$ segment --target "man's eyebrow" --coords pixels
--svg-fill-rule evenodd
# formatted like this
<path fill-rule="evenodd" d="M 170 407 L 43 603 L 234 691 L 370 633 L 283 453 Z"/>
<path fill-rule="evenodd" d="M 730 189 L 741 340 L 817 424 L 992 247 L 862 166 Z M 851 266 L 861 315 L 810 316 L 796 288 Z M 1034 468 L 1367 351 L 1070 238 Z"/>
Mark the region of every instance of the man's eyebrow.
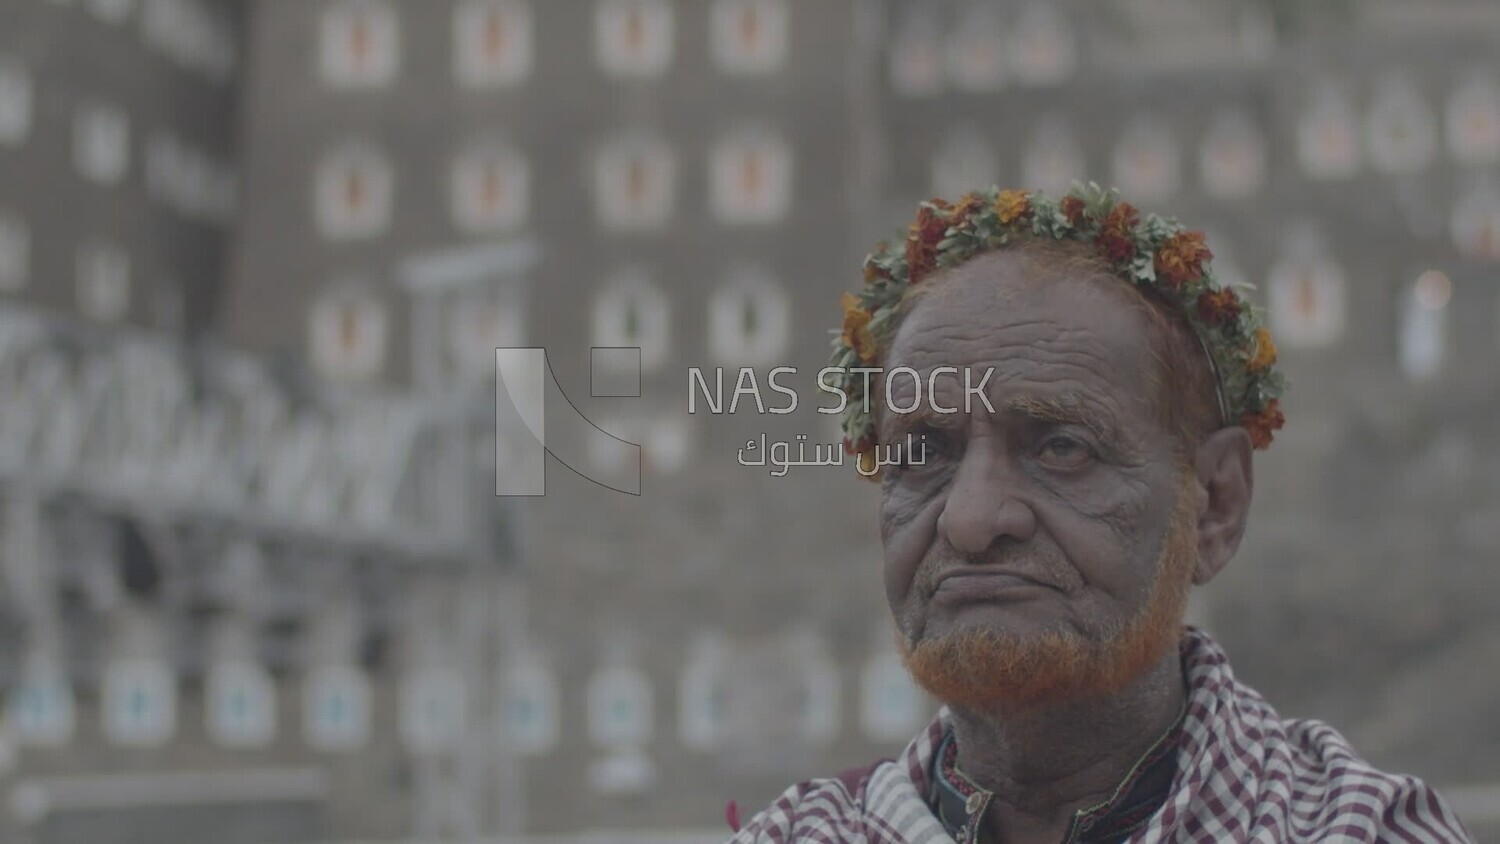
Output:
<path fill-rule="evenodd" d="M 923 401 L 916 409 L 906 412 L 893 412 L 886 408 L 880 415 L 878 431 L 884 441 L 893 441 L 924 426 L 936 429 L 950 429 L 960 427 L 964 424 L 959 413 L 940 413 L 932 408 L 930 402 Z"/>
<path fill-rule="evenodd" d="M 1040 396 L 1019 396 L 1008 399 L 1005 403 L 1006 410 L 1034 419 L 1065 424 L 1076 424 L 1087 428 L 1097 437 L 1108 444 L 1119 442 L 1117 423 L 1111 415 L 1104 411 L 1090 408 L 1075 394 L 1070 393 L 1060 397 Z"/>

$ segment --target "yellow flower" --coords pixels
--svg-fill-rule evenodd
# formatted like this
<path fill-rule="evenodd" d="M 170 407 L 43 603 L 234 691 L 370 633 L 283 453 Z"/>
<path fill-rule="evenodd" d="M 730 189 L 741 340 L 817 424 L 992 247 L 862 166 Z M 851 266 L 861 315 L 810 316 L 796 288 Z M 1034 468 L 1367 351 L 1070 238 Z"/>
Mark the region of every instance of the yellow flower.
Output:
<path fill-rule="evenodd" d="M 995 205 L 1001 223 L 1007 225 L 1027 214 L 1029 210 L 1029 196 L 1027 192 L 1022 190 L 1004 190 L 999 193 Z"/>
<path fill-rule="evenodd" d="M 1249 372 L 1262 372 L 1277 362 L 1278 351 L 1268 330 L 1264 327 L 1258 327 L 1255 332 L 1255 351 L 1248 365 Z"/>
<path fill-rule="evenodd" d="M 870 312 L 862 306 L 858 297 L 851 293 L 845 292 L 840 300 L 844 311 L 844 320 L 841 338 L 843 343 L 853 349 L 861 362 L 866 363 L 873 362 L 876 351 L 873 335 L 869 327 L 872 316 Z"/>

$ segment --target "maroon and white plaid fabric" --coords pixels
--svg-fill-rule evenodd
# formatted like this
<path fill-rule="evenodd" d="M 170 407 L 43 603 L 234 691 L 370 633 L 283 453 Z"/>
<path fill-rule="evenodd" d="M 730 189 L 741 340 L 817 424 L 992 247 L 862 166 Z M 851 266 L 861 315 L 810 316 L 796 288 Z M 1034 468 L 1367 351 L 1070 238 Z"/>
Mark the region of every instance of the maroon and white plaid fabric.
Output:
<path fill-rule="evenodd" d="M 1236 682 L 1223 649 L 1206 634 L 1189 626 L 1180 645 L 1189 696 L 1174 780 L 1164 806 L 1127 841 L 1214 844 L 1225 842 L 1473 842 L 1458 819 L 1436 792 L 1415 777 L 1382 773 L 1361 759 L 1338 732 L 1318 720 L 1283 720 L 1255 690 Z M 925 799 L 933 756 L 950 726 L 946 706 L 899 758 L 831 778 L 814 779 L 794 785 L 742 827 L 728 844 L 780 842 L 867 842 L 871 844 L 952 844 Z"/>

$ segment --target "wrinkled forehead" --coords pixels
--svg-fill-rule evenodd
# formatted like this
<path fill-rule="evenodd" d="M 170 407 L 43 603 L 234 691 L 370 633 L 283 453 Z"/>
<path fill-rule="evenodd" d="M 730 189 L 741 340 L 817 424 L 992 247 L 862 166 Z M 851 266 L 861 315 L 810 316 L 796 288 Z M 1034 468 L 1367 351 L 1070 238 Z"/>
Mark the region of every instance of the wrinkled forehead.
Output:
<path fill-rule="evenodd" d="M 1125 282 L 1094 273 L 1084 264 L 1075 275 L 1051 266 L 1037 271 L 1036 259 L 1003 253 L 982 256 L 933 280 L 933 287 L 913 298 L 893 339 L 884 368 L 908 367 L 925 377 L 942 366 L 961 370 L 957 379 L 940 372 L 936 384 L 951 381 L 950 389 L 963 389 L 963 374 L 975 385 L 985 371 L 990 372 L 986 388 L 1005 398 L 1031 393 L 1106 401 L 1123 414 L 1150 417 L 1157 370 L 1146 309 L 1120 288 Z M 891 381 L 891 398 L 897 398 L 909 378 Z"/>

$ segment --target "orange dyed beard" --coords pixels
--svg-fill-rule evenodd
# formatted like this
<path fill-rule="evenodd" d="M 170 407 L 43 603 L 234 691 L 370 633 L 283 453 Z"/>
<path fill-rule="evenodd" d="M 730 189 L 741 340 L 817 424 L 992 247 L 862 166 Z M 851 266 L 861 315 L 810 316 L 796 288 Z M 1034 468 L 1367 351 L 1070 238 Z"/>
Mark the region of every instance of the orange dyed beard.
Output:
<path fill-rule="evenodd" d="M 913 648 L 901 634 L 896 639 L 904 663 L 916 682 L 939 700 L 959 708 L 983 712 L 1009 712 L 1115 693 L 1153 666 L 1179 640 L 1197 555 L 1194 477 L 1188 473 L 1181 484 L 1149 599 L 1139 614 L 1122 628 L 1092 642 L 1074 631 L 1051 631 L 1025 640 L 984 627 L 964 629 L 941 637 L 924 639 Z"/>

